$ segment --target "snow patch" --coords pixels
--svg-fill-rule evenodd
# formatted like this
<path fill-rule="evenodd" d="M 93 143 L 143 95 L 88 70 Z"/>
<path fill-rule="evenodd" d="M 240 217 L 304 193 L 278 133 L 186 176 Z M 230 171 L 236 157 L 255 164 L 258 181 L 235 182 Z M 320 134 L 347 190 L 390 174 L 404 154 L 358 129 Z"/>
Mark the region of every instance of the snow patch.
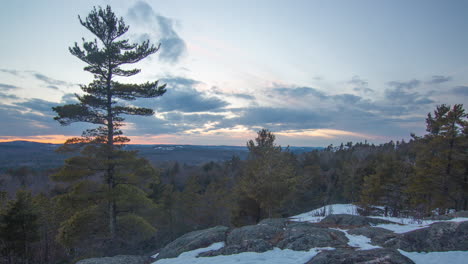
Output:
<path fill-rule="evenodd" d="M 399 249 L 398 251 L 403 255 L 409 258 L 417 264 L 437 264 L 441 263 L 460 264 L 466 264 L 468 257 L 468 251 L 458 251 L 436 252 L 407 252 Z"/>
<path fill-rule="evenodd" d="M 468 218 L 456 218 L 449 220 L 417 220 L 409 218 L 384 217 L 378 217 L 370 216 L 373 218 L 377 218 L 392 221 L 401 224 L 379 224 L 375 226 L 379 227 L 384 228 L 392 231 L 396 233 L 404 233 L 424 228 L 428 227 L 432 224 L 438 222 L 459 222 L 468 221 Z"/>
<path fill-rule="evenodd" d="M 382 248 L 379 246 L 375 246 L 371 244 L 371 239 L 365 236 L 361 235 L 353 235 L 348 233 L 347 230 L 335 228 L 329 228 L 332 229 L 337 230 L 343 232 L 348 239 L 349 240 L 348 245 L 352 247 L 357 248 L 357 250 L 368 250 L 378 248 Z"/>
<path fill-rule="evenodd" d="M 331 214 L 343 214 L 358 215 L 358 206 L 351 204 L 333 204 L 331 205 L 323 206 L 323 207 L 313 210 L 309 212 L 290 217 L 291 220 L 301 222 L 320 222 L 322 219 Z"/>
<path fill-rule="evenodd" d="M 216 243 L 206 248 L 197 249 L 192 251 L 184 252 L 176 258 L 162 259 L 152 263 L 155 264 L 217 264 L 221 263 L 226 264 L 236 264 L 240 263 L 251 264 L 259 264 L 263 263 L 274 264 L 286 264 L 305 263 L 322 251 L 325 250 L 334 250 L 334 248 L 314 248 L 308 251 L 295 251 L 287 249 L 283 250 L 276 248 L 272 250 L 261 253 L 252 252 L 248 252 L 232 255 L 225 255 L 210 257 L 195 257 L 200 253 L 212 250 L 216 250 L 224 247 L 224 242 Z"/>

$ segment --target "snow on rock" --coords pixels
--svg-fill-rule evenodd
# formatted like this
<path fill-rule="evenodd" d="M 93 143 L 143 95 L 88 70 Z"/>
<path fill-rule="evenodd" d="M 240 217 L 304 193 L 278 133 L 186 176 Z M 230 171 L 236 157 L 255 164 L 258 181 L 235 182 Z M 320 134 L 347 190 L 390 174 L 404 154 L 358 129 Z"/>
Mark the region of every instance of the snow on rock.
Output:
<path fill-rule="evenodd" d="M 356 248 L 359 250 L 366 250 L 378 248 L 382 248 L 381 247 L 372 245 L 371 243 L 371 239 L 365 236 L 361 235 L 353 235 L 348 233 L 348 230 L 341 229 L 337 228 L 329 228 L 332 229 L 337 230 L 343 232 L 348 239 L 349 240 L 348 245 L 352 247 Z"/>
<path fill-rule="evenodd" d="M 456 218 L 448 220 L 417 220 L 410 218 L 383 217 L 377 217 L 369 216 L 375 218 L 396 222 L 401 224 L 379 224 L 375 226 L 379 227 L 384 228 L 392 231 L 396 233 L 404 233 L 424 228 L 428 227 L 432 224 L 438 222 L 461 222 L 468 221 L 468 218 Z"/>
<path fill-rule="evenodd" d="M 343 214 L 358 215 L 358 206 L 351 204 L 332 204 L 313 210 L 309 212 L 294 216 L 289 218 L 294 221 L 307 222 L 319 222 L 325 217 L 332 214 Z"/>
<path fill-rule="evenodd" d="M 332 248 L 314 248 L 308 251 L 295 251 L 287 249 L 283 250 L 276 248 L 262 253 L 248 252 L 232 255 L 223 255 L 211 257 L 197 257 L 198 254 L 212 250 L 217 250 L 224 247 L 224 243 L 216 243 L 208 247 L 185 252 L 175 258 L 165 259 L 160 259 L 152 264 L 217 264 L 221 263 L 226 264 L 236 264 L 240 263 L 247 264 L 259 264 L 263 263 L 274 264 L 288 264 L 305 263 L 323 250 L 335 250 Z"/>
<path fill-rule="evenodd" d="M 466 264 L 468 259 L 468 251 L 458 251 L 436 252 L 407 252 L 402 250 L 398 250 L 401 254 L 409 258 L 417 264 L 438 264 L 442 263 L 449 264 Z"/>

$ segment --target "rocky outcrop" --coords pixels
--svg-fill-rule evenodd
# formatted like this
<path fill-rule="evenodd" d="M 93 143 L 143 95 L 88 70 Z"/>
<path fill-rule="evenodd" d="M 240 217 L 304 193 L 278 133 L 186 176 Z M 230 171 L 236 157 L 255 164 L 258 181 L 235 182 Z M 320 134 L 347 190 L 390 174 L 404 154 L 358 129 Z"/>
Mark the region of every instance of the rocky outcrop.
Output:
<path fill-rule="evenodd" d="M 321 224 L 330 225 L 335 225 L 355 227 L 362 226 L 368 226 L 380 224 L 397 224 L 397 223 L 386 220 L 381 219 L 362 216 L 355 215 L 341 214 L 336 214 L 334 215 L 330 215 L 326 217 L 321 221 L 320 222 Z"/>
<path fill-rule="evenodd" d="M 318 227 L 313 224 L 302 222 L 294 223 L 287 226 L 282 235 L 282 239 L 275 245 L 281 249 L 302 250 L 308 250 L 315 247 L 342 247 L 347 246 L 348 240 L 343 232 L 336 230 L 326 228 Z"/>
<path fill-rule="evenodd" d="M 195 231 L 186 234 L 180 237 L 164 247 L 160 252 L 157 259 L 166 258 L 171 258 L 179 256 L 182 252 L 190 251 L 195 249 L 207 247 L 212 244 L 218 242 L 224 242 L 226 239 L 226 235 L 229 229 L 228 227 L 220 226 L 215 227 L 203 230 Z"/>
<path fill-rule="evenodd" d="M 321 227 L 314 224 L 302 222 L 290 222 L 285 219 L 266 219 L 256 225 L 246 226 L 234 229 L 228 234 L 225 247 L 218 250 L 210 251 L 202 253 L 198 256 L 206 256 L 229 255 L 244 252 L 264 252 L 272 249 L 276 247 L 283 249 L 288 249 L 301 251 L 305 251 L 317 247 L 347 247 L 348 240 L 343 232 Z"/>
<path fill-rule="evenodd" d="M 123 255 L 117 255 L 119 256 L 97 258 L 85 259 L 77 262 L 76 264 L 145 264 L 150 263 L 151 259 L 150 257 L 141 256 Z"/>
<path fill-rule="evenodd" d="M 416 230 L 402 234 L 396 238 L 384 243 L 385 247 L 399 248 L 405 251 L 416 251 L 420 252 L 422 251 L 426 252 L 433 251 L 456 251 L 454 250 L 464 251 L 468 250 L 468 221 L 463 222 L 443 222 L 435 223 L 426 228 Z"/>
<path fill-rule="evenodd" d="M 414 262 L 408 258 L 404 256 L 394 249 L 382 249 L 362 250 L 340 249 L 335 250 L 325 251 L 320 253 L 313 258 L 305 264 L 349 264 L 353 263 L 384 264 L 413 264 Z"/>

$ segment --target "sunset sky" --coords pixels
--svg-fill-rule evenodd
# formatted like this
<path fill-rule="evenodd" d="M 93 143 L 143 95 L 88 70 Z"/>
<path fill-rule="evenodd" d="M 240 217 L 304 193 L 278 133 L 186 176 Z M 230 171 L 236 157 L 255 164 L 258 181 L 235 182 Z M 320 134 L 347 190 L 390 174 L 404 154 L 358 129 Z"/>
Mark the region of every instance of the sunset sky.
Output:
<path fill-rule="evenodd" d="M 20 0 L 2 2 L 0 12 L 0 141 L 23 140 L 60 143 L 67 137 L 77 136 L 90 125 L 79 124 L 63 127 L 53 120 L 54 114 L 50 107 L 74 102 L 74 93 L 81 93 L 78 85 L 90 82 L 93 76 L 83 70 L 85 64 L 69 53 L 68 47 L 84 38 L 90 41 L 94 36 L 80 25 L 77 16 L 86 17 L 93 6 L 110 4 L 117 16 L 122 16 L 131 29 L 125 36 L 135 42 L 150 39 L 154 44 L 161 43 L 160 51 L 136 65 L 143 72 L 125 82 L 142 82 L 160 80 L 167 84 L 167 93 L 160 98 L 140 100 L 134 104 L 154 108 L 157 114 L 152 117 L 128 117 L 123 131 L 136 143 L 160 144 L 243 145 L 263 127 L 275 132 L 279 144 L 297 146 L 324 146 L 351 141 L 367 141 L 377 143 L 410 138 L 410 133 L 425 134 L 425 116 L 439 104 L 468 103 L 468 1 L 456 0 L 439 1 L 351 0 L 333 1 L 294 0 L 288 1 L 254 0 L 142 1 L 106 1 Z"/>

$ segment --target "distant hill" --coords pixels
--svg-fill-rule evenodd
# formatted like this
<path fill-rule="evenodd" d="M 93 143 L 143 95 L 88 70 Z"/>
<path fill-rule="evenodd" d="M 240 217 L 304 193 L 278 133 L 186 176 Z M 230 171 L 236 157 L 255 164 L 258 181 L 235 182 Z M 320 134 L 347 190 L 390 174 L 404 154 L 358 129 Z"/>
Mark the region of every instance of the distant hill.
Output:
<path fill-rule="evenodd" d="M 248 148 L 241 146 L 215 146 L 193 145 L 159 145 L 125 145 L 126 150 L 135 150 L 139 151 L 140 155 L 146 158 L 156 165 L 166 162 L 175 161 L 192 165 L 200 164 L 211 161 L 218 161 L 229 160 L 234 156 L 238 156 L 242 159 L 246 158 L 248 154 Z M 61 145 L 24 141 L 13 141 L 9 142 L 0 143 L 0 171 L 20 166 L 28 166 L 39 169 L 46 169 L 59 167 L 68 156 L 54 151 Z M 295 153 L 309 152 L 316 149 L 323 149 L 319 147 L 290 147 L 290 150 Z"/>

